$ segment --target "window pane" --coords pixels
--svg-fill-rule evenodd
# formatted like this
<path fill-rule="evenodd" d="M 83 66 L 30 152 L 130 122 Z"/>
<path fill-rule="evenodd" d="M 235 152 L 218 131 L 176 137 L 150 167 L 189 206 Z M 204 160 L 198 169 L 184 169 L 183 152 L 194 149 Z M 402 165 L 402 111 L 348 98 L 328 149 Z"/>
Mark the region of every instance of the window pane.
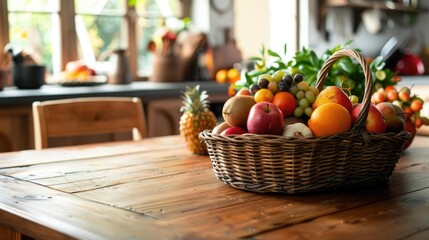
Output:
<path fill-rule="evenodd" d="M 58 12 L 59 10 L 59 1 L 57 0 L 8 0 L 7 4 L 8 6 L 8 10 L 11 11 L 21 11 L 30 12 L 28 11 L 37 12 Z"/>
<path fill-rule="evenodd" d="M 37 63 L 45 64 L 52 73 L 55 70 L 53 64 L 54 61 L 59 66 L 58 62 L 59 56 L 59 26 L 58 28 L 59 20 L 57 14 L 31 13 L 9 13 L 9 27 L 10 41 L 12 46 L 15 50 L 24 49 L 35 59 Z"/>
<path fill-rule="evenodd" d="M 103 53 L 107 50 L 113 50 L 119 48 L 127 48 L 126 37 L 126 33 L 124 25 L 124 18 L 120 17 L 94 16 L 86 15 L 82 16 L 77 14 L 76 19 L 76 27 L 80 48 L 79 56 L 89 62 L 93 62 L 96 60 L 104 60 L 102 59 L 98 59 L 102 53 Z"/>
<path fill-rule="evenodd" d="M 81 13 L 98 14 L 124 14 L 126 10 L 125 1 L 123 0 L 76 0 L 75 3 L 75 9 L 76 13 L 83 14 Z"/>
<path fill-rule="evenodd" d="M 145 1 L 136 1 L 136 10 L 139 16 L 140 16 L 137 22 L 136 30 L 138 53 L 138 69 L 140 75 L 151 75 L 153 54 L 148 49 L 148 44 L 154 37 L 158 29 L 165 27 L 172 29 L 176 29 L 181 27 L 182 22 L 178 20 L 175 16 L 178 16 L 180 11 L 180 3 L 176 0 L 149 0 Z"/>
<path fill-rule="evenodd" d="M 169 17 L 180 16 L 180 4 L 178 0 L 149 0 L 145 1 L 137 1 L 136 4 L 136 10 L 139 15 L 149 17 Z"/>

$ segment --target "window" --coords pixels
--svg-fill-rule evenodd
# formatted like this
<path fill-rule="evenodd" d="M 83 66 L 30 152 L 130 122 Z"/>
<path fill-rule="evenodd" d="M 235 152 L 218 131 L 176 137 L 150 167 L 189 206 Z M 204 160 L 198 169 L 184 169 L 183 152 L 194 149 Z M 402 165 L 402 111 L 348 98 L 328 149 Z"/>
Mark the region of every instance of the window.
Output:
<path fill-rule="evenodd" d="M 43 62 L 50 70 L 54 69 L 53 63 L 58 61 L 59 57 L 58 53 L 59 49 L 59 5 L 57 0 L 35 0 L 31 1 L 23 0 L 8 0 L 8 6 L 9 32 L 10 46 L 16 51 L 25 50 L 38 62 Z"/>
<path fill-rule="evenodd" d="M 103 57 L 105 52 L 111 50 L 121 48 L 128 48 L 126 29 L 126 2 L 122 0 L 75 0 L 75 10 L 76 12 L 75 21 L 77 37 L 79 45 L 79 56 L 89 62 L 95 61 L 96 59 L 101 60 L 100 57 Z"/>
<path fill-rule="evenodd" d="M 99 62 L 107 59 L 109 51 L 120 48 L 128 48 L 130 68 L 135 78 L 150 74 L 151 56 L 147 47 L 149 42 L 156 30 L 165 24 L 172 24 L 179 15 L 181 7 L 178 0 L 47 0 L 9 0 L 0 2 L 0 46 L 5 46 L 7 43 L 16 50 L 27 49 L 37 61 L 46 65 L 51 73 L 57 73 L 64 69 L 65 64 L 69 61 L 80 59 L 85 59 L 89 64 Z"/>
<path fill-rule="evenodd" d="M 151 74 L 151 65 L 146 63 L 151 63 L 153 55 L 149 53 L 148 48 L 149 43 L 158 29 L 164 26 L 175 29 L 177 22 L 177 17 L 180 16 L 180 6 L 178 5 L 178 1 L 173 0 L 149 0 L 142 2 L 144 1 L 137 2 L 135 7 L 138 18 L 136 23 L 137 49 L 138 66 L 139 72 L 143 75 L 147 75 Z"/>

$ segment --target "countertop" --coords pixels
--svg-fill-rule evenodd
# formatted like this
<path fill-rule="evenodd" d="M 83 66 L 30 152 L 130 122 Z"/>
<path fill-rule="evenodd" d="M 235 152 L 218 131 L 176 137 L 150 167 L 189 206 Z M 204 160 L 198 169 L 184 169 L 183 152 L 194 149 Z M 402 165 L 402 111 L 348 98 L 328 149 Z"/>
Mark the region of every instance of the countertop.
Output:
<path fill-rule="evenodd" d="M 156 99 L 175 98 L 180 97 L 186 86 L 194 86 L 198 84 L 201 86 L 201 90 L 206 90 L 210 96 L 211 95 L 221 94 L 226 95 L 228 88 L 228 84 L 219 84 L 213 81 L 195 82 L 162 83 L 145 81 L 136 82 L 126 85 L 118 85 L 106 84 L 95 86 L 74 86 L 48 85 L 44 85 L 39 89 L 19 89 L 15 87 L 5 87 L 0 93 L 0 106 L 30 105 L 34 101 L 41 101 L 75 97 L 118 96 L 138 97 L 142 99 L 143 102 Z"/>
<path fill-rule="evenodd" d="M 410 85 L 421 86 L 429 86 L 429 75 L 422 75 L 420 76 L 400 76 L 402 80 L 399 82 L 398 83 L 399 86 L 406 86 Z"/>

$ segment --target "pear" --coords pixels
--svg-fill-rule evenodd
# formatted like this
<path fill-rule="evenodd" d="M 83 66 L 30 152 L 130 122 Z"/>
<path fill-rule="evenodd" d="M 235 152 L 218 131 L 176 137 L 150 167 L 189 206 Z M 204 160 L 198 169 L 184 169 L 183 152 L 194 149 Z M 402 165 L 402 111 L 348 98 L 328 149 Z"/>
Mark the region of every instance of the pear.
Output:
<path fill-rule="evenodd" d="M 247 119 L 251 108 L 256 103 L 253 96 L 243 95 L 235 95 L 227 100 L 224 105 L 222 111 L 223 120 L 231 126 L 241 127 L 246 129 L 247 123 Z"/>

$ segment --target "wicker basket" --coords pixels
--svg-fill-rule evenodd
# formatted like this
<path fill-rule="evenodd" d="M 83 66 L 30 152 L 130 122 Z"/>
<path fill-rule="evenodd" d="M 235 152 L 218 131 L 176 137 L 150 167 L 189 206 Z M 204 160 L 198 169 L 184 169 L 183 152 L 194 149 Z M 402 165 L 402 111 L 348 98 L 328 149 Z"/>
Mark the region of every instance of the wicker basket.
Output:
<path fill-rule="evenodd" d="M 348 133 L 325 137 L 299 138 L 290 138 L 281 136 L 248 134 L 233 136 L 225 136 L 214 134 L 207 130 L 200 133 L 200 137 L 206 144 L 216 177 L 224 183 L 240 189 L 257 192 L 273 192 L 294 193 L 315 192 L 348 188 L 365 187 L 388 182 L 390 177 L 403 150 L 404 143 L 410 136 L 409 132 L 370 134 L 365 131 L 365 124 L 368 113 L 373 84 L 370 70 L 361 54 L 353 50 L 345 49 L 333 54 L 325 63 L 320 72 L 316 86 L 321 90 L 330 67 L 340 58 L 349 56 L 357 59 L 364 71 L 365 77 L 365 93 L 363 99 L 363 110 L 359 116 L 356 123 Z"/>

